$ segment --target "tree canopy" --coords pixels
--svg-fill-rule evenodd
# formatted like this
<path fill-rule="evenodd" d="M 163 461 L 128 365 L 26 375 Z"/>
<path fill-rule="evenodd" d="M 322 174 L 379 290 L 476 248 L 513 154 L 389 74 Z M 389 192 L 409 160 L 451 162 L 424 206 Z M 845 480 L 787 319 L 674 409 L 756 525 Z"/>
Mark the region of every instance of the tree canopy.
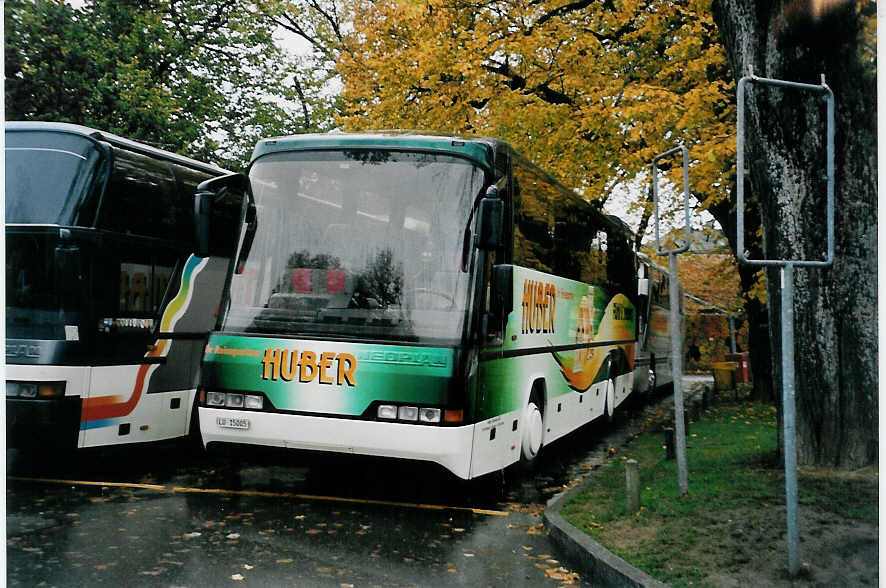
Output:
<path fill-rule="evenodd" d="M 510 141 L 536 163 L 591 199 L 605 200 L 618 185 L 634 180 L 656 155 L 684 142 L 692 150 L 694 190 L 699 200 L 724 198 L 728 191 L 725 177 L 734 153 L 733 85 L 707 0 L 547 1 L 504 1 L 429 0 L 422 2 L 352 0 L 348 5 L 353 32 L 347 36 L 338 63 L 343 82 L 344 117 L 340 120 L 346 129 L 411 128 L 496 136 Z"/>
<path fill-rule="evenodd" d="M 221 0 L 210 1 L 180 0 L 175 2 L 90 0 L 78 9 L 61 0 L 13 0 L 5 4 L 6 120 L 55 120 L 87 125 L 235 168 L 246 160 L 257 139 L 263 136 L 325 129 L 330 122 L 328 98 L 323 95 L 324 74 L 286 56 L 273 40 L 274 25 L 256 3 Z"/>

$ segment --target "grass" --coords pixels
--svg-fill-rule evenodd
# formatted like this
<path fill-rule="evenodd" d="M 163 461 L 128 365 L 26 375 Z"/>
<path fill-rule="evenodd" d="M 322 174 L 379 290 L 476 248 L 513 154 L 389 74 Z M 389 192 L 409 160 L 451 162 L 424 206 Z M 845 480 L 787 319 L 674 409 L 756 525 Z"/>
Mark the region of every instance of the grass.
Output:
<path fill-rule="evenodd" d="M 691 424 L 687 441 L 687 460 L 689 475 L 689 494 L 680 498 L 675 460 L 666 460 L 662 433 L 650 432 L 636 439 L 619 459 L 614 459 L 594 475 L 593 481 L 560 510 L 565 519 L 632 564 L 660 580 L 676 586 L 702 584 L 717 566 L 746 565 L 747 561 L 728 561 L 740 557 L 723 546 L 722 537 L 734 531 L 733 519 L 742 520 L 765 505 L 784 505 L 784 470 L 774 456 L 777 442 L 775 407 L 748 402 L 718 406 L 708 410 L 700 422 Z M 877 483 L 870 480 L 801 475 L 799 501 L 840 516 L 878 522 Z M 641 510 L 636 513 L 627 513 L 624 463 L 629 457 L 639 461 L 641 481 Z M 746 536 L 735 541 L 754 540 Z"/>

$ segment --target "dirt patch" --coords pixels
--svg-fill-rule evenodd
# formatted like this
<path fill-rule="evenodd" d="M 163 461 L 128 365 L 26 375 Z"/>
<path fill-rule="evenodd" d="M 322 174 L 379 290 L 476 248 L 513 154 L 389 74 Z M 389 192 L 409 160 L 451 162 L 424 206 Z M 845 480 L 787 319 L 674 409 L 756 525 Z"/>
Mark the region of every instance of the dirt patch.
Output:
<path fill-rule="evenodd" d="M 787 574 L 786 514 L 784 507 L 766 507 L 721 513 L 719 522 L 710 526 L 709 540 L 705 542 L 706 559 L 716 571 L 704 579 L 707 583 L 725 588 L 749 586 L 765 587 L 790 585 L 795 587 L 830 586 L 878 586 L 878 529 L 876 525 L 856 520 L 842 518 L 813 506 L 801 506 L 798 510 L 800 573 L 792 582 Z"/>

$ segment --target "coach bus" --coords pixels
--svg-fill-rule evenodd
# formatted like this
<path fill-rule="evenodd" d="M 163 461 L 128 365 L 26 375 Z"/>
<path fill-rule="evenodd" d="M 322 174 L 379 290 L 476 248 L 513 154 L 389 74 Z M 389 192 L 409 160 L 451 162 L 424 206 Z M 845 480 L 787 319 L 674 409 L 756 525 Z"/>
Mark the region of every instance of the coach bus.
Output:
<path fill-rule="evenodd" d="M 77 448 L 160 440 L 187 435 L 191 426 L 199 361 L 218 308 L 231 253 L 211 258 L 194 257 L 194 194 L 198 183 L 228 171 L 87 127 L 58 123 L 12 122 L 5 124 L 6 316 L 6 404 L 7 446 L 22 448 Z M 238 220 L 239 203 L 230 207 Z M 226 210 L 223 200 L 215 213 Z"/>
<path fill-rule="evenodd" d="M 247 172 L 205 182 L 197 191 L 198 242 L 206 243 L 218 230 L 208 216 L 220 194 L 240 193 L 242 206 L 237 248 L 216 331 L 211 334 L 203 358 L 199 401 L 201 435 L 206 446 L 267 446 L 433 461 L 465 480 L 536 458 L 542 447 L 595 419 L 610 417 L 634 390 L 667 383 L 670 371 L 657 368 L 667 360 L 667 317 L 661 313 L 662 273 L 632 252 L 628 227 L 568 190 L 499 140 L 397 133 L 301 135 L 259 141 Z"/>

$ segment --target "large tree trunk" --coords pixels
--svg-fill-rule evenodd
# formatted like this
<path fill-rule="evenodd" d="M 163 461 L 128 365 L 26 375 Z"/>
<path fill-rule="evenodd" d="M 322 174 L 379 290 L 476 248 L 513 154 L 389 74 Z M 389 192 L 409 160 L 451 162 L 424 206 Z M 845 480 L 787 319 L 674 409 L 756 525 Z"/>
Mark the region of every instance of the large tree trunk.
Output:
<path fill-rule="evenodd" d="M 856 468 L 876 463 L 878 455 L 876 264 L 877 161 L 876 156 L 876 73 L 872 58 L 865 51 L 864 20 L 872 17 L 875 3 L 813 0 L 713 0 L 714 15 L 728 53 L 736 79 L 752 73 L 762 77 L 818 84 L 823 73 L 836 98 L 836 260 L 833 268 L 795 270 L 795 364 L 797 400 L 798 463 Z M 746 106 L 746 163 L 751 194 L 760 210 L 764 252 L 768 259 L 823 259 L 825 244 L 825 137 L 824 102 L 819 95 L 751 86 Z M 772 365 L 775 388 L 781 391 L 780 334 L 780 283 L 777 270 L 768 272 L 768 284 Z"/>

